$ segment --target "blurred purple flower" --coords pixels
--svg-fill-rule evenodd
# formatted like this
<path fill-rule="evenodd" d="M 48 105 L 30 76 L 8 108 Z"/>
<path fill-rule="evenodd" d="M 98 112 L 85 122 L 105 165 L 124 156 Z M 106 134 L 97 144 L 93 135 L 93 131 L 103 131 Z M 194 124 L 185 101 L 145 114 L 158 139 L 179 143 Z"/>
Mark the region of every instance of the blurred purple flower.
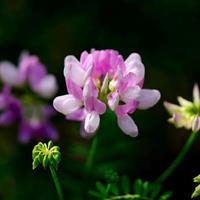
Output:
<path fill-rule="evenodd" d="M 10 86 L 6 85 L 3 88 L 1 93 L 0 94 L 0 125 L 4 126 L 12 124 L 12 123 L 17 121 L 20 120 L 21 112 L 21 108 L 20 101 L 15 98 L 11 95 L 11 90 Z"/>
<path fill-rule="evenodd" d="M 19 60 L 19 66 L 18 68 L 11 63 L 7 61 L 0 62 L 0 79 L 1 79 L 3 83 L 13 86 L 18 86 L 18 87 L 22 86 L 27 83 L 29 84 L 30 88 L 40 96 L 46 98 L 51 98 L 56 92 L 58 88 L 56 79 L 53 75 L 49 74 L 47 74 L 47 72 L 44 66 L 40 61 L 38 57 L 34 55 L 30 55 L 27 53 L 22 53 Z"/>
<path fill-rule="evenodd" d="M 31 139 L 39 141 L 42 141 L 47 138 L 52 140 L 55 141 L 58 139 L 58 135 L 57 131 L 54 127 L 50 121 L 50 119 L 54 113 L 52 107 L 48 106 L 45 107 L 43 106 L 30 105 L 30 106 L 23 109 L 23 115 L 22 120 L 20 124 L 19 138 L 20 142 L 25 143 L 29 142 Z"/>
<path fill-rule="evenodd" d="M 0 125 L 10 124 L 15 121 L 17 121 L 20 127 L 19 140 L 24 143 L 25 143 L 32 139 L 39 140 L 49 139 L 56 140 L 58 139 L 58 134 L 56 130 L 51 123 L 50 119 L 55 112 L 53 108 L 44 103 L 44 100 L 41 101 L 39 97 L 46 98 L 50 98 L 54 95 L 57 90 L 57 82 L 54 76 L 48 74 L 43 64 L 40 62 L 38 57 L 27 53 L 23 53 L 20 57 L 19 62 L 19 66 L 18 68 L 11 63 L 7 61 L 0 62 L 0 79 L 5 86 L 0 96 L 0 108 L 2 112 L 0 116 Z M 11 88 L 15 88 L 16 95 L 18 99 L 14 98 L 11 94 Z M 26 87 L 30 88 L 27 93 Z M 36 96 L 32 93 L 37 93 L 37 98 Z M 20 89 L 20 92 L 17 90 Z"/>
<path fill-rule="evenodd" d="M 104 50 L 98 51 L 94 50 L 90 54 L 85 51 L 81 54 L 80 62 L 73 56 L 66 56 L 65 61 L 64 74 L 66 82 L 67 88 L 69 94 L 61 96 L 55 98 L 53 104 L 55 109 L 65 115 L 68 120 L 78 120 L 83 122 L 81 132 L 82 136 L 89 137 L 93 135 L 98 128 L 100 123 L 100 115 L 106 111 L 106 106 L 116 113 L 118 120 L 118 124 L 124 133 L 133 137 L 137 136 L 138 132 L 138 129 L 135 123 L 129 115 L 134 112 L 137 108 L 142 109 L 150 108 L 156 104 L 160 98 L 160 93 L 158 90 L 142 89 L 144 80 L 144 72 L 145 74 L 144 66 L 139 55 L 135 53 L 133 53 L 124 61 L 122 56 L 117 51 L 111 50 Z"/>

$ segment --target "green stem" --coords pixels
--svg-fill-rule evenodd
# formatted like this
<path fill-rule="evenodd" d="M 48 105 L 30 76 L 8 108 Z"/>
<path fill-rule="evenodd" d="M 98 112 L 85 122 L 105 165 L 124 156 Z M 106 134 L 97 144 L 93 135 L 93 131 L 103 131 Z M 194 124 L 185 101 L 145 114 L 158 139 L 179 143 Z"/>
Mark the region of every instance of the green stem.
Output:
<path fill-rule="evenodd" d="M 172 174 L 177 167 L 182 161 L 186 155 L 193 144 L 195 140 L 196 140 L 198 135 L 197 132 L 192 132 L 192 133 L 185 144 L 180 152 L 176 158 L 166 170 L 160 175 L 156 181 L 156 182 L 161 184 L 163 182 Z"/>
<path fill-rule="evenodd" d="M 147 200 L 150 198 L 146 197 L 141 197 L 140 195 L 136 194 L 127 194 L 125 195 L 121 195 L 107 198 L 104 200 L 112 200 L 127 199 L 134 199 Z"/>
<path fill-rule="evenodd" d="M 92 168 L 94 160 L 95 152 L 96 154 L 97 144 L 97 135 L 96 135 L 92 142 L 88 155 L 85 166 L 85 171 L 87 176 L 89 174 Z"/>
<path fill-rule="evenodd" d="M 54 168 L 51 166 L 49 166 L 52 177 L 56 188 L 58 194 L 59 200 L 64 200 L 61 188 L 57 175 Z"/>

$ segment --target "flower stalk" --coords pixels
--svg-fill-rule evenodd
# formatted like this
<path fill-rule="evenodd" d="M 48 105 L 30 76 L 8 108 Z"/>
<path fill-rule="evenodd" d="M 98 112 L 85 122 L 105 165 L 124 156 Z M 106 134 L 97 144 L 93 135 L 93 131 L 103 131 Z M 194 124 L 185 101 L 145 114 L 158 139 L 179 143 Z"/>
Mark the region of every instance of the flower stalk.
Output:
<path fill-rule="evenodd" d="M 164 182 L 176 169 L 180 163 L 181 163 L 188 152 L 192 146 L 193 144 L 196 140 L 198 136 L 197 132 L 195 130 L 190 136 L 180 152 L 176 158 L 166 170 L 160 175 L 156 181 L 156 182 L 160 184 Z"/>
<path fill-rule="evenodd" d="M 98 141 L 97 135 L 96 135 L 93 140 L 91 146 L 89 150 L 88 156 L 86 160 L 85 167 L 85 173 L 87 176 L 90 172 L 92 168 L 94 163 L 94 159 L 97 147 Z"/>
<path fill-rule="evenodd" d="M 60 200 L 64 200 L 63 196 L 62 191 L 59 180 L 58 179 L 57 175 L 54 168 L 51 166 L 49 166 L 50 171 L 55 185 L 59 199 Z"/>

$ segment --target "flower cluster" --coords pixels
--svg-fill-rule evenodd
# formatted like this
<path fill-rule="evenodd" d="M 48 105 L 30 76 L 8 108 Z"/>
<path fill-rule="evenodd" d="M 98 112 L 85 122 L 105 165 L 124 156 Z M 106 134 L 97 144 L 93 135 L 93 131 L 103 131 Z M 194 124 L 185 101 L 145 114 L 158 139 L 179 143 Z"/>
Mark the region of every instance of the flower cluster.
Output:
<path fill-rule="evenodd" d="M 77 120 L 82 122 L 81 135 L 84 137 L 89 137 L 94 135 L 100 124 L 100 116 L 106 111 L 106 107 L 114 111 L 117 117 L 119 126 L 124 133 L 133 137 L 137 136 L 138 132 L 138 129 L 135 123 L 132 119 L 129 114 L 133 113 L 137 108 L 142 109 L 146 109 L 155 105 L 160 98 L 160 92 L 157 90 L 143 89 L 145 69 L 140 57 L 137 53 L 133 53 L 124 61 L 123 57 L 116 51 L 112 50 L 94 50 L 90 53 L 84 51 L 81 55 L 79 62 L 75 57 L 70 55 L 65 58 L 64 77 L 65 77 L 68 94 L 61 96 L 55 98 L 53 104 L 55 109 L 65 115 L 67 120 Z"/>
<path fill-rule="evenodd" d="M 181 97 L 179 97 L 177 98 L 180 105 L 176 105 L 168 102 L 164 102 L 164 105 L 165 107 L 172 116 L 169 120 L 169 122 L 174 124 L 175 126 L 179 128 L 183 127 L 187 129 L 191 129 L 194 131 L 199 131 L 200 129 L 200 93 L 199 88 L 197 84 L 195 84 L 193 90 L 193 102 L 187 100 Z"/>
<path fill-rule="evenodd" d="M 49 99 L 56 93 L 57 89 L 57 82 L 54 76 L 47 73 L 44 65 L 40 61 L 38 57 L 34 55 L 29 55 L 28 53 L 24 53 L 20 56 L 18 67 L 7 61 L 0 62 L 0 79 L 2 83 L 3 87 L 0 96 L 0 108 L 1 112 L 0 117 L 0 125 L 7 125 L 13 122 L 18 122 L 19 126 L 19 140 L 25 143 L 32 139 L 41 140 L 45 138 L 49 138 L 53 140 L 58 138 L 57 132 L 51 123 L 49 119 L 54 114 L 53 108 L 49 105 L 45 103 L 43 99 Z"/>

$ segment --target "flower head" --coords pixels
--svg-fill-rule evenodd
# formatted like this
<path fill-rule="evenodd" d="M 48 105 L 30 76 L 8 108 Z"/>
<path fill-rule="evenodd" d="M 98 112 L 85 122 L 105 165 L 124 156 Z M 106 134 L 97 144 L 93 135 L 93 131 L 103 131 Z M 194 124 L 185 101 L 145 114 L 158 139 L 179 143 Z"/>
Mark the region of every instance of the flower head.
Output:
<path fill-rule="evenodd" d="M 33 170 L 40 164 L 42 164 L 45 169 L 48 166 L 53 166 L 56 170 L 60 162 L 61 158 L 60 148 L 57 146 L 53 146 L 53 142 L 51 141 L 49 141 L 48 144 L 39 142 L 38 144 L 34 146 L 32 153 L 32 157 L 33 161 L 32 166 Z"/>
<path fill-rule="evenodd" d="M 134 112 L 137 108 L 142 109 L 146 109 L 155 105 L 158 101 L 160 97 L 160 94 L 158 90 L 143 89 L 144 75 L 144 66 L 139 55 L 135 53 L 133 53 L 124 61 L 123 57 L 116 51 L 112 50 L 102 50 L 100 51 L 94 50 L 90 53 L 84 51 L 81 55 L 80 62 L 73 56 L 66 56 L 65 61 L 64 73 L 67 89 L 69 94 L 61 96 L 55 98 L 53 104 L 55 109 L 65 115 L 67 119 L 82 121 L 81 135 L 85 137 L 93 136 L 100 124 L 100 116 L 105 112 L 107 107 L 117 114 L 118 124 L 124 133 L 133 137 L 138 134 L 138 129 L 135 123 L 129 115 Z"/>
<path fill-rule="evenodd" d="M 179 128 L 183 127 L 187 129 L 191 129 L 194 131 L 199 131 L 200 127 L 200 95 L 199 88 L 197 84 L 195 84 L 193 90 L 193 101 L 189 101 L 181 97 L 179 97 L 177 98 L 180 105 L 176 105 L 168 102 L 164 102 L 164 105 L 167 110 L 172 116 L 169 120 L 169 122 L 174 124 L 175 126 Z"/>
<path fill-rule="evenodd" d="M 51 117 L 55 112 L 52 107 L 45 103 L 45 100 L 50 98 L 54 95 L 57 90 L 57 84 L 56 80 L 54 76 L 47 73 L 45 66 L 41 63 L 38 57 L 34 55 L 30 55 L 27 53 L 22 53 L 19 60 L 19 64 L 18 68 L 8 61 L 4 61 L 0 62 L 0 79 L 4 86 L 1 94 L 0 95 L 0 110 L 3 112 L 0 116 L 0 124 L 9 124 L 13 122 L 13 121 L 17 121 L 19 125 L 19 141 L 25 143 L 32 139 L 39 140 L 43 140 L 47 138 L 54 140 L 58 139 L 58 135 L 56 130 L 51 123 L 50 120 Z M 13 87 L 15 89 L 12 91 Z"/>

